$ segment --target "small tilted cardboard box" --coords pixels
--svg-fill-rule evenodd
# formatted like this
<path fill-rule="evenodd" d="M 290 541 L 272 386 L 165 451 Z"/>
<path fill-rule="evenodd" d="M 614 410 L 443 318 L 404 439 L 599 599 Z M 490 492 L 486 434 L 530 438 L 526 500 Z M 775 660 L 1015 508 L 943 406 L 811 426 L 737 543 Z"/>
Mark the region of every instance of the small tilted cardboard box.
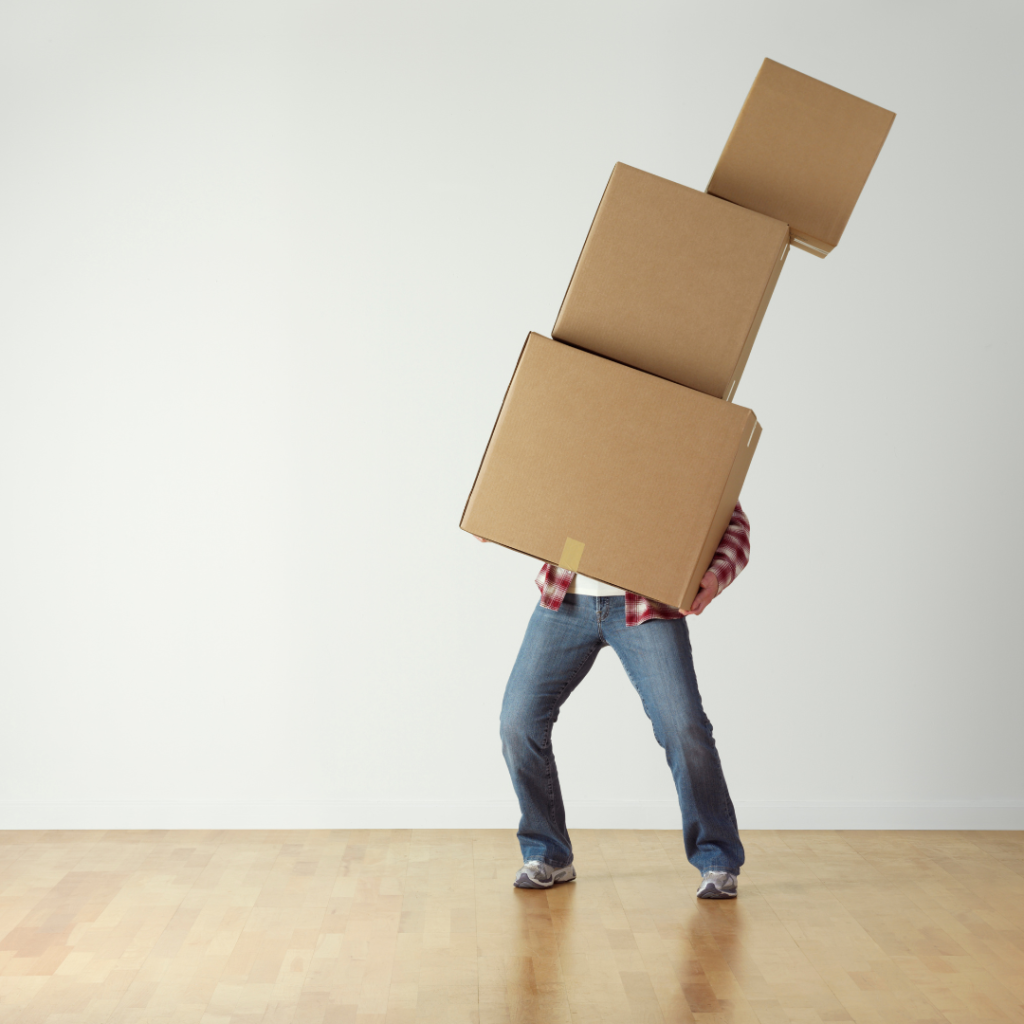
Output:
<path fill-rule="evenodd" d="M 765 59 L 738 117 L 707 188 L 707 193 L 789 223 L 793 245 L 824 258 L 838 243 L 895 118 L 894 113 L 771 60 Z"/>
<path fill-rule="evenodd" d="M 555 338 L 727 401 L 732 399 L 788 252 L 789 225 L 619 162 L 611 174 L 552 331 Z"/>
<path fill-rule="evenodd" d="M 531 332 L 523 348 L 459 525 L 467 532 L 675 607 L 690 607 L 730 518 L 762 430 L 752 411 Z"/>

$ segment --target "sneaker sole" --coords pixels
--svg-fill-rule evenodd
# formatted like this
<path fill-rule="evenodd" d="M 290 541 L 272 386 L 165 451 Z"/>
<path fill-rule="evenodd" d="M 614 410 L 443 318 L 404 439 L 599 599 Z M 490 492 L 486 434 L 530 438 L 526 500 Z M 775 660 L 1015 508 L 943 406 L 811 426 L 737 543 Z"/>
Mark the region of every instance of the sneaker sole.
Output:
<path fill-rule="evenodd" d="M 714 886 L 711 886 L 698 892 L 697 897 L 701 899 L 735 899 L 738 893 L 721 890 Z"/>
<path fill-rule="evenodd" d="M 545 889 L 550 888 L 557 884 L 562 884 L 575 881 L 576 876 L 575 871 L 571 877 L 556 880 L 554 879 L 546 884 L 537 882 L 524 873 L 517 876 L 513 884 L 515 888 L 530 889 Z"/>

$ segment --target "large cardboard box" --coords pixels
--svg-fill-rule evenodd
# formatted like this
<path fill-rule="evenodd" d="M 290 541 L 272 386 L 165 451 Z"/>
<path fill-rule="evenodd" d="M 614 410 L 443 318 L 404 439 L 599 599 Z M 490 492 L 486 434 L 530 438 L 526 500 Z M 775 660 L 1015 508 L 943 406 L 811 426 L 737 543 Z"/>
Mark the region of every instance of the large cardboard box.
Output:
<path fill-rule="evenodd" d="M 690 607 L 730 518 L 761 432 L 754 412 L 533 333 L 527 337 L 459 525 L 472 534 L 676 607 Z"/>
<path fill-rule="evenodd" d="M 822 258 L 837 245 L 895 118 L 894 113 L 766 58 L 744 103 L 706 192 L 789 223 L 793 244 Z"/>
<path fill-rule="evenodd" d="M 618 162 L 613 169 L 552 331 L 555 338 L 719 398 L 732 399 L 788 251 L 789 231 L 787 224 Z"/>

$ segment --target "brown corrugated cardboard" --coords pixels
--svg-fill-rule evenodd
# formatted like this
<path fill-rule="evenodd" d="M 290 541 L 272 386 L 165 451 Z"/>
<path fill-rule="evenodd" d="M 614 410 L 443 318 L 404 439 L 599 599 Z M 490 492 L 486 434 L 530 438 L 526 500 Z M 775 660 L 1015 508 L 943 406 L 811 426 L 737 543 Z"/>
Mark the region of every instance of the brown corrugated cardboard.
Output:
<path fill-rule="evenodd" d="M 837 245 L 895 118 L 894 113 L 766 58 L 745 101 L 706 192 L 789 223 L 793 244 L 823 258 Z"/>
<path fill-rule="evenodd" d="M 553 337 L 716 397 L 729 399 L 733 396 L 788 250 L 789 228 L 783 223 L 619 162 L 613 170 L 553 328 Z"/>
<path fill-rule="evenodd" d="M 462 530 L 676 607 L 689 607 L 727 525 L 761 433 L 754 412 L 535 334 L 528 335 L 461 519 Z"/>

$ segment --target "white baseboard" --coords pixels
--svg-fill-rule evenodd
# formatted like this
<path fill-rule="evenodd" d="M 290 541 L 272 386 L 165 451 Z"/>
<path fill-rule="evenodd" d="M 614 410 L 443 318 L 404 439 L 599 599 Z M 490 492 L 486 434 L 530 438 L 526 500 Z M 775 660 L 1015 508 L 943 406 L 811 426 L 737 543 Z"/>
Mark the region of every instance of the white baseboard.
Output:
<path fill-rule="evenodd" d="M 742 829 L 820 830 L 1024 830 L 1024 800 L 830 801 L 737 801 L 737 815 Z"/>
<path fill-rule="evenodd" d="M 149 803 L 88 802 L 78 803 L 0 803 L 0 830 L 251 829 L 410 829 L 516 828 L 520 814 L 514 801 L 353 800 L 332 802 L 250 803 L 153 802 Z M 1024 830 L 1024 800 L 840 801 L 736 801 L 740 829 L 861 830 Z M 671 801 L 574 801 L 567 810 L 569 828 L 622 829 L 679 829 L 680 809 Z"/>

